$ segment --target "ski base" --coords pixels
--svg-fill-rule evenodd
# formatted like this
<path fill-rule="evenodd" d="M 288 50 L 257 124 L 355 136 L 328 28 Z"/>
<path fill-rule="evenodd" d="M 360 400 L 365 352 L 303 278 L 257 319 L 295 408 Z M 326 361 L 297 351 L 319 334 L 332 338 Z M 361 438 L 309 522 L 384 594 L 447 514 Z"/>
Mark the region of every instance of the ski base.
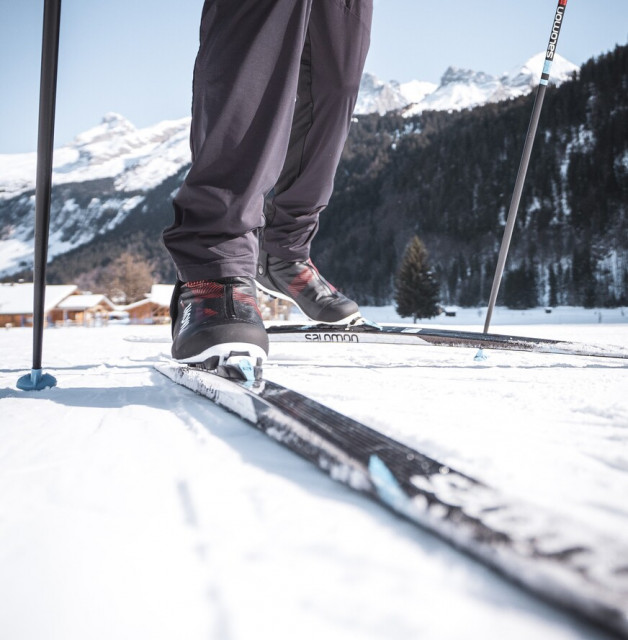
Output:
<path fill-rule="evenodd" d="M 157 370 L 175 382 L 201 395 L 245 420 L 264 433 L 311 462 L 333 478 L 363 493 L 413 522 L 435 533 L 534 593 L 628 639 L 628 547 L 578 523 L 559 518 L 539 507 L 508 499 L 492 488 L 450 468 L 427 456 L 309 398 L 269 381 L 237 381 L 169 361 L 155 364 Z"/>

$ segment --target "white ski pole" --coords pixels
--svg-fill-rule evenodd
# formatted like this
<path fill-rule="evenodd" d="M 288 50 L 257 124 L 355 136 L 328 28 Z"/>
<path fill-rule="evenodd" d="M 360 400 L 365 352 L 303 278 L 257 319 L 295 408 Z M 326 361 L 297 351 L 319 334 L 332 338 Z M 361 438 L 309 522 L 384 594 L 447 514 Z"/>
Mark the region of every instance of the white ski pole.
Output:
<path fill-rule="evenodd" d="M 567 3 L 567 0 L 559 0 L 555 15 L 539 86 L 537 90 L 531 119 L 526 138 L 505 228 L 491 291 L 484 327 L 484 333 L 488 332 L 502 277 L 523 189 L 542 106 L 550 75 L 550 71 L 555 55 L 559 36 Z"/>

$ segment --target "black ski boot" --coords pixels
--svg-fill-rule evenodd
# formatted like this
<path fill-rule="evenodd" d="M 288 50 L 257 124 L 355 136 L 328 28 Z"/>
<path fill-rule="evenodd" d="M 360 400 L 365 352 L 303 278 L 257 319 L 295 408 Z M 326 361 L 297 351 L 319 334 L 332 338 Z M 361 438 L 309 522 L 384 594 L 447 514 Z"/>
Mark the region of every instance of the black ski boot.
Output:
<path fill-rule="evenodd" d="M 224 373 L 244 359 L 259 368 L 268 355 L 268 338 L 257 304 L 255 283 L 252 278 L 232 277 L 211 281 L 207 280 L 176 284 L 170 307 L 172 322 L 172 356 L 177 361 Z"/>
<path fill-rule="evenodd" d="M 256 280 L 259 288 L 270 295 L 293 302 L 307 316 L 312 320 L 322 323 L 336 325 L 349 325 L 361 317 L 358 305 L 338 291 L 322 277 L 310 259 L 306 261 L 289 262 L 260 251 Z"/>

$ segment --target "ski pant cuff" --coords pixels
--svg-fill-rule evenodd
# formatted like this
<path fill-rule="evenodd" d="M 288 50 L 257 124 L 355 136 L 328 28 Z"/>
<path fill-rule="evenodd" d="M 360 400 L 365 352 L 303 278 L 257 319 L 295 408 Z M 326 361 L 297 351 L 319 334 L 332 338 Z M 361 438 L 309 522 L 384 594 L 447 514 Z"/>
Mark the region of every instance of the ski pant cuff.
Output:
<path fill-rule="evenodd" d="M 198 264 L 183 266 L 178 266 L 177 271 L 178 279 L 185 283 L 193 281 L 206 280 L 215 280 L 230 277 L 248 277 L 255 278 L 256 272 L 256 266 L 250 259 L 242 260 L 235 260 L 232 258 L 222 261 L 214 261 L 204 264 Z"/>
<path fill-rule="evenodd" d="M 310 247 L 303 248 L 299 250 L 287 247 L 268 245 L 264 245 L 263 249 L 265 253 L 275 258 L 278 258 L 287 262 L 306 262 L 310 257 Z"/>

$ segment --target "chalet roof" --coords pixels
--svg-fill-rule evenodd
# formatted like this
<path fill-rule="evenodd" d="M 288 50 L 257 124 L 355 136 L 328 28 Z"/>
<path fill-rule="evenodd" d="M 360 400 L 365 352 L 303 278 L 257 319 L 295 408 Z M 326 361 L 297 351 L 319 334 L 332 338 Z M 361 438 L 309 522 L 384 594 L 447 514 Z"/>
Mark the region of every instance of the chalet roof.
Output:
<path fill-rule="evenodd" d="M 169 308 L 174 285 L 162 284 L 152 284 L 151 291 L 146 298 L 127 305 L 123 305 L 118 308 L 125 310 L 132 310 L 147 305 L 155 305 L 158 307 L 162 307 Z"/>
<path fill-rule="evenodd" d="M 174 285 L 168 284 L 153 284 L 148 298 L 157 305 L 165 307 L 169 307 L 174 287 Z"/>
<path fill-rule="evenodd" d="M 5 315 L 24 315 L 33 313 L 33 309 L 34 287 L 33 283 L 7 283 L 5 284 L 0 284 L 0 314 Z M 77 289 L 77 285 L 47 285 L 45 292 L 44 313 L 48 312 L 59 305 L 63 300 L 74 293 Z"/>
<path fill-rule="evenodd" d="M 77 294 L 75 295 L 71 295 L 60 302 L 56 308 L 69 311 L 81 311 L 93 308 L 99 305 L 108 306 L 111 310 L 115 309 L 115 305 L 104 294 Z"/>
<path fill-rule="evenodd" d="M 148 298 L 143 299 L 126 305 L 118 306 L 117 309 L 126 311 L 131 310 L 148 305 L 154 305 L 156 304 L 152 299 Z"/>

